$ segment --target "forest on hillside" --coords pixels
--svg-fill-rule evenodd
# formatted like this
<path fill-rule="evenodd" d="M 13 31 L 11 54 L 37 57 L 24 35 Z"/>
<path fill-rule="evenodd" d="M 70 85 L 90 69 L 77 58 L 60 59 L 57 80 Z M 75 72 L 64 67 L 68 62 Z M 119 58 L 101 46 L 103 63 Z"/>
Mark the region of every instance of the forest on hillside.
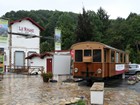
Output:
<path fill-rule="evenodd" d="M 54 37 L 54 31 L 55 27 L 57 27 L 62 30 L 61 31 L 62 35 L 61 41 L 62 39 L 62 50 L 68 50 L 72 44 L 79 42 L 86 41 L 97 41 L 125 51 L 129 53 L 130 57 L 130 61 L 134 63 L 140 63 L 140 15 L 139 15 L 135 13 L 130 13 L 126 19 L 119 17 L 116 19 L 109 19 L 109 15 L 107 13 L 104 9 L 100 7 L 96 12 L 89 10 L 85 10 L 83 7 L 83 12 L 78 14 L 70 12 L 55 11 L 43 10 L 37 10 L 25 11 L 23 10 L 15 12 L 16 11 L 11 11 L 2 16 L 4 18 L 9 18 L 11 22 L 12 21 L 21 19 L 26 17 L 30 17 L 31 18 L 40 25 L 45 28 L 45 31 L 41 32 L 41 36 L 48 37 Z M 54 50 L 54 40 L 47 39 L 43 38 L 41 38 L 41 52 L 50 51 Z"/>

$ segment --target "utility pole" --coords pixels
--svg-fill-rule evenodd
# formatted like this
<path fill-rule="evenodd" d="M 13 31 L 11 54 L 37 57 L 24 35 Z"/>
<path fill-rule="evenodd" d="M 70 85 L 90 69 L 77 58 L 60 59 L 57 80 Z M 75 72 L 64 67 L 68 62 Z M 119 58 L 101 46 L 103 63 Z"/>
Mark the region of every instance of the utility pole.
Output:
<path fill-rule="evenodd" d="M 12 54 L 11 56 L 12 52 L 12 29 L 11 25 L 9 26 L 10 28 L 9 41 L 9 70 L 11 70 L 12 62 L 11 63 L 12 59 Z"/>

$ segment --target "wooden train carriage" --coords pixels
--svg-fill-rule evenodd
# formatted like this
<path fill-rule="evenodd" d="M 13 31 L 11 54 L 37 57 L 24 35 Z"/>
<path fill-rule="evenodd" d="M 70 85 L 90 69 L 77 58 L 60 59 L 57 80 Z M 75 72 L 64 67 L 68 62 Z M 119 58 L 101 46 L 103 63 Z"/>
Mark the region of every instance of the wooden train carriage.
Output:
<path fill-rule="evenodd" d="M 129 62 L 129 55 L 123 51 L 104 44 L 99 42 L 79 42 L 81 43 L 77 43 L 71 46 L 71 50 L 73 53 L 73 74 L 74 78 L 90 78 L 88 77 L 97 78 L 101 78 L 110 77 L 121 74 L 126 73 L 124 72 L 128 71 L 128 67 L 127 65 Z"/>

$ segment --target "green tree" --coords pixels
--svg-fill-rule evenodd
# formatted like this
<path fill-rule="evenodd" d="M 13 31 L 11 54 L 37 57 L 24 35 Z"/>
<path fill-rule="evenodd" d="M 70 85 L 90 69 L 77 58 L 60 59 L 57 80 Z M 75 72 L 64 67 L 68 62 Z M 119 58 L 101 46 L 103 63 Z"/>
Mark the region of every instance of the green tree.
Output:
<path fill-rule="evenodd" d="M 93 31 L 93 24 L 91 23 L 91 19 L 88 13 L 88 11 L 87 13 L 83 7 L 83 13 L 78 15 L 78 21 L 76 31 L 76 41 L 79 42 L 86 41 L 90 41 L 93 36 L 94 36 Z"/>
<path fill-rule="evenodd" d="M 107 32 L 109 28 L 110 24 L 109 15 L 107 15 L 107 12 L 103 9 L 100 7 L 97 12 L 97 15 L 100 21 L 98 27 L 98 31 L 102 34 L 100 35 L 102 40 L 101 41 L 101 42 L 106 43 L 109 41 L 107 40 L 111 38 L 110 37 Z"/>
<path fill-rule="evenodd" d="M 130 14 L 126 20 L 127 24 L 129 27 L 129 34 L 125 37 L 127 37 L 127 40 L 130 46 L 129 48 L 130 52 L 130 56 L 131 62 L 140 63 L 140 59 L 139 61 L 140 55 L 140 16 L 135 13 L 130 13 Z"/>
<path fill-rule="evenodd" d="M 71 13 L 63 13 L 59 18 L 57 24 L 57 28 L 58 26 L 61 30 L 62 36 L 61 40 L 62 42 L 62 49 L 64 50 L 69 49 L 71 45 L 75 42 L 75 35 L 74 31 L 76 27 L 76 21 L 77 23 L 76 19 L 77 20 L 76 18 L 78 17 L 71 16 L 75 14 Z"/>
<path fill-rule="evenodd" d="M 93 11 L 86 11 L 88 12 L 91 23 L 93 30 L 93 36 L 91 37 L 91 41 L 99 41 L 100 42 L 101 41 L 102 33 L 101 34 L 100 30 L 102 26 L 102 24 L 101 26 L 102 22 L 99 18 L 97 14 Z"/>

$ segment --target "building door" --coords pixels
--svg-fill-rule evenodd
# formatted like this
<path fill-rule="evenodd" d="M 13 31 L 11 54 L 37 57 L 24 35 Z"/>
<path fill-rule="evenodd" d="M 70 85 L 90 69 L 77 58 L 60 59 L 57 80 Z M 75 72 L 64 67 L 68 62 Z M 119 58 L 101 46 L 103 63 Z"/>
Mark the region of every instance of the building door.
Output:
<path fill-rule="evenodd" d="M 50 59 L 47 59 L 47 65 L 46 63 L 47 68 L 47 72 L 52 72 L 52 58 L 48 58 Z"/>
<path fill-rule="evenodd" d="M 18 66 L 24 66 L 25 60 L 25 55 L 23 51 L 16 51 L 15 54 L 15 60 L 14 60 L 16 68 Z"/>

